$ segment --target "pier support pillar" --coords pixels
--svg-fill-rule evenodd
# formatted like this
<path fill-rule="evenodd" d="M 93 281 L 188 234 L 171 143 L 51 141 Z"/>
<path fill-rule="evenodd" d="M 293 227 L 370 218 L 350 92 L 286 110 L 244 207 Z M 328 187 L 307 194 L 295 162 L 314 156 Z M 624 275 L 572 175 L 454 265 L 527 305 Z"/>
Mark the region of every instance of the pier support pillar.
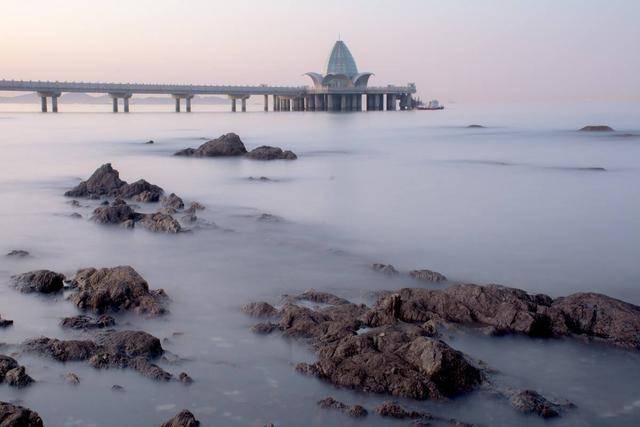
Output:
<path fill-rule="evenodd" d="M 334 95 L 330 94 L 327 94 L 327 111 L 333 111 L 334 109 Z"/>
<path fill-rule="evenodd" d="M 124 107 L 124 111 L 125 113 L 129 113 L 129 97 L 124 97 L 123 100 Z"/>
<path fill-rule="evenodd" d="M 373 107 L 373 110 L 376 111 L 380 110 L 380 96 L 376 94 L 372 96 L 374 97 Z"/>
<path fill-rule="evenodd" d="M 231 110 L 232 112 L 236 112 L 236 98 L 233 98 L 232 96 L 231 101 Z"/>
<path fill-rule="evenodd" d="M 179 97 L 175 97 L 175 111 L 176 113 L 180 113 L 181 110 L 180 99 Z"/>
<path fill-rule="evenodd" d="M 347 95 L 340 95 L 340 111 L 347 111 Z"/>
<path fill-rule="evenodd" d="M 192 100 L 193 96 L 189 96 L 185 98 L 185 102 L 186 112 L 189 113 L 192 111 L 191 104 L 192 104 Z"/>
<path fill-rule="evenodd" d="M 113 97 L 112 102 L 112 109 L 113 113 L 117 113 L 118 111 L 118 99 L 117 97 Z"/>
<path fill-rule="evenodd" d="M 241 100 L 241 110 L 242 112 L 246 112 L 246 99 L 248 98 L 243 97 Z"/>
<path fill-rule="evenodd" d="M 52 112 L 57 113 L 58 111 L 58 96 L 56 95 L 54 95 L 50 98 L 52 98 Z"/>
<path fill-rule="evenodd" d="M 315 95 L 309 95 L 307 98 L 307 111 L 315 111 Z"/>
<path fill-rule="evenodd" d="M 268 110 L 268 96 L 266 93 L 264 96 L 264 111 L 267 112 Z"/>
<path fill-rule="evenodd" d="M 47 100 L 46 96 L 41 96 L 41 111 L 42 113 L 46 113 L 47 111 Z"/>
<path fill-rule="evenodd" d="M 323 111 L 324 109 L 324 102 L 323 104 L 324 99 L 324 95 L 314 95 L 315 111 Z"/>

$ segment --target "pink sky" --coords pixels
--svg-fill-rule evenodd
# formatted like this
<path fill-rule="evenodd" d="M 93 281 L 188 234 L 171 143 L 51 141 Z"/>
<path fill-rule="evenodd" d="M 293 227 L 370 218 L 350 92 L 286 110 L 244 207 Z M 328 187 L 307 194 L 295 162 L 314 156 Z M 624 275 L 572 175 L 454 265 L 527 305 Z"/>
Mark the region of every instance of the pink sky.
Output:
<path fill-rule="evenodd" d="M 373 71 L 372 85 L 416 83 L 423 98 L 463 102 L 554 100 L 640 100 L 640 0 L 543 0 L 391 1 L 373 0 L 271 1 L 139 0 L 133 1 L 23 0 L 3 3 L 0 19 L 0 78 L 17 79 L 162 82 L 228 84 L 308 84 L 304 71 L 322 71 L 331 47 L 339 33 L 348 45 L 361 71 Z"/>

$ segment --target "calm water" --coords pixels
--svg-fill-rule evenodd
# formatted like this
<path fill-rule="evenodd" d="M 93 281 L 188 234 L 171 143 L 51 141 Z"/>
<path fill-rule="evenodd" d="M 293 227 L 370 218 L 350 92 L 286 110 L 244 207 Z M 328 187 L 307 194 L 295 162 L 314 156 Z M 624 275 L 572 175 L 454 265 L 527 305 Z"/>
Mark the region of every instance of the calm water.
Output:
<path fill-rule="evenodd" d="M 640 104 L 603 104 L 504 106 L 452 105 L 442 112 L 300 113 L 234 113 L 201 111 L 190 114 L 169 113 L 171 106 L 137 106 L 130 115 L 105 113 L 109 106 L 61 106 L 61 114 L 39 114 L 36 106 L 0 105 L 0 252 L 16 248 L 29 250 L 34 256 L 21 261 L 0 257 L 0 314 L 16 324 L 0 332 L 0 341 L 10 345 L 40 335 L 70 339 L 83 334 L 60 330 L 59 318 L 77 312 L 66 299 L 23 295 L 6 285 L 10 275 L 43 267 L 71 275 L 79 268 L 131 264 L 156 288 L 164 288 L 172 299 L 170 316 L 153 320 L 124 316 L 119 323 L 169 340 L 163 347 L 183 359 L 179 364 L 161 363 L 170 373 L 189 372 L 196 382 L 191 386 L 155 383 L 129 371 L 96 371 L 80 363 L 63 364 L 31 356 L 18 357 L 38 383 L 22 391 L 0 385 L 0 400 L 17 400 L 39 412 L 47 425 L 88 426 L 157 425 L 183 408 L 191 409 L 205 425 L 260 426 L 273 421 L 279 426 L 314 425 L 371 425 L 392 423 L 371 414 L 363 423 L 317 408 L 315 402 L 327 395 L 370 407 L 386 397 L 349 392 L 295 373 L 293 364 L 314 358 L 304 345 L 274 336 L 256 337 L 247 329 L 253 322 L 238 311 L 242 303 L 263 299 L 276 303 L 279 295 L 317 288 L 366 303 L 368 290 L 417 286 L 412 280 L 375 275 L 366 265 L 374 261 L 389 262 L 402 270 L 424 267 L 440 271 L 455 280 L 501 283 L 558 296 L 578 291 L 600 291 L 640 305 Z M 458 335 L 447 338 L 453 346 L 501 371 L 493 380 L 503 385 L 534 388 L 548 396 L 570 399 L 580 407 L 552 424 L 557 425 L 637 425 L 640 421 L 640 354 L 568 342 Z M 68 217 L 74 211 L 62 193 L 107 161 L 128 181 L 144 178 L 190 201 L 197 200 L 208 207 L 198 217 L 217 225 L 174 236 L 102 227 L 87 221 L 94 204 L 76 210 L 86 218 L 79 220 Z M 258 162 L 241 159 L 188 159 L 171 157 L 173 152 L 227 132 L 237 132 L 249 149 L 265 144 L 292 149 L 300 156 L 296 162 Z M 549 424 L 517 414 L 505 403 L 477 393 L 446 403 L 406 402 L 413 406 L 484 425 Z M 620 131 L 610 135 L 576 133 L 578 127 L 603 123 Z M 79 387 L 67 386 L 60 376 L 71 371 L 82 377 Z M 269 224 L 255 219 L 265 211 L 283 219 Z M 249 176 L 267 176 L 275 182 L 248 181 Z M 126 393 L 112 393 L 112 384 L 124 385 Z M 466 129 L 472 123 L 484 124 L 488 129 Z M 583 170 L 597 166 L 607 171 Z"/>

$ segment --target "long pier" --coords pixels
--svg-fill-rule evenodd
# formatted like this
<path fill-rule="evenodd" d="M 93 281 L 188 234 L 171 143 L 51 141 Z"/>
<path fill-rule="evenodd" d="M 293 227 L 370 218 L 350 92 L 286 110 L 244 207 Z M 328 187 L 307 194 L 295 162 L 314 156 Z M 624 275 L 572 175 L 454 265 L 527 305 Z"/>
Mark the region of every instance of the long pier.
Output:
<path fill-rule="evenodd" d="M 181 112 L 181 101 L 185 100 L 185 112 L 192 112 L 191 100 L 198 95 L 227 95 L 231 101 L 231 111 L 237 111 L 236 100 L 240 101 L 242 111 L 246 111 L 246 100 L 252 96 L 264 96 L 264 111 L 269 111 L 269 98 L 271 97 L 271 111 L 363 111 L 363 97 L 366 97 L 365 110 L 370 111 L 396 110 L 398 107 L 403 110 L 412 108 L 412 96 L 416 91 L 415 85 L 374 87 L 349 87 L 345 88 L 333 87 L 279 86 L 258 85 L 254 86 L 155 84 L 129 83 L 107 83 L 40 81 L 0 80 L 0 91 L 25 92 L 36 92 L 41 99 L 41 112 L 48 112 L 47 98 L 51 98 L 51 112 L 58 112 L 58 99 L 64 92 L 87 93 L 100 93 L 107 94 L 113 99 L 112 112 L 118 113 L 118 100 L 123 99 L 124 112 L 130 112 L 129 100 L 136 94 L 171 95 L 175 100 L 175 112 Z"/>

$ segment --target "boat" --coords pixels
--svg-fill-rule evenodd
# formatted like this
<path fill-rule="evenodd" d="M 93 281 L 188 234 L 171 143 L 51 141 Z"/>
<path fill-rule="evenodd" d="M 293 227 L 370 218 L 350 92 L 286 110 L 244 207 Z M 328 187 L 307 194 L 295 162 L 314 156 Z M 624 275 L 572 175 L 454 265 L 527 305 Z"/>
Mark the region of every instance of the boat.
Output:
<path fill-rule="evenodd" d="M 444 106 L 440 104 L 438 100 L 432 100 L 425 106 L 426 105 L 421 105 L 417 106 L 418 111 L 419 110 L 443 110 Z"/>

